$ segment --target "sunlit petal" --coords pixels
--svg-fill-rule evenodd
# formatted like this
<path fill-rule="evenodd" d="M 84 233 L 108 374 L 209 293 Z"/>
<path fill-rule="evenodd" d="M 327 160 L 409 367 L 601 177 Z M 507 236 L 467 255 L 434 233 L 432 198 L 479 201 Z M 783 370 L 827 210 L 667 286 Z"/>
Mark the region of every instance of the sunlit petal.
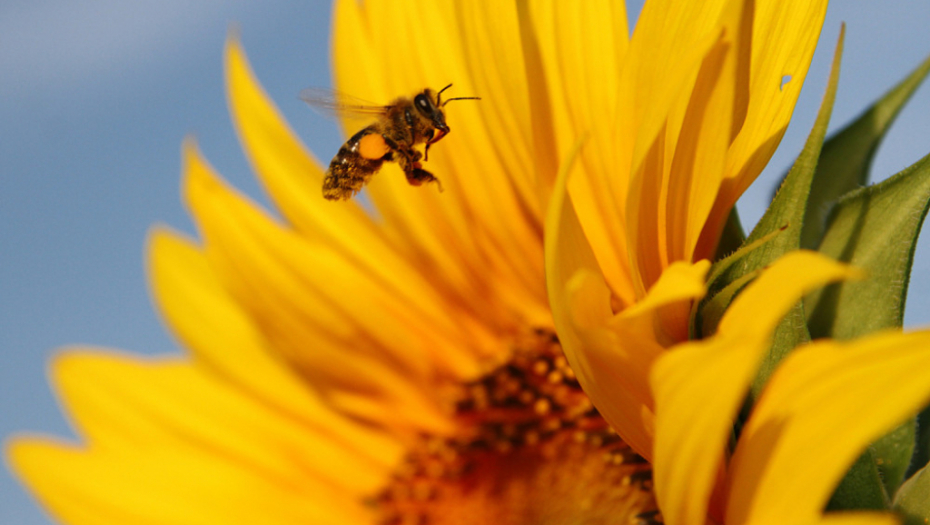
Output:
<path fill-rule="evenodd" d="M 118 523 L 157 525 L 168 523 L 190 525 L 271 523 L 314 523 L 338 525 L 363 522 L 365 515 L 363 507 L 326 483 L 307 479 L 297 485 L 271 481 L 253 469 L 220 456 L 193 453 L 170 447 L 138 447 L 133 451 L 119 453 L 80 449 L 50 440 L 36 438 L 15 440 L 7 449 L 12 466 L 41 496 L 42 501 L 53 515 L 64 522 L 79 525 L 100 525 Z"/>
<path fill-rule="evenodd" d="M 728 520 L 736 523 L 777 515 L 788 521 L 811 519 L 819 514 L 847 469 L 866 446 L 930 402 L 930 332 L 908 333 L 884 332 L 847 342 L 818 341 L 789 355 L 771 378 L 743 432 L 733 459 Z M 793 483 L 798 478 L 807 480 L 804 484 Z"/>
<path fill-rule="evenodd" d="M 768 350 L 775 327 L 788 310 L 805 293 L 828 282 L 855 276 L 856 272 L 812 252 L 793 252 L 777 261 L 739 295 L 721 322 L 718 332 L 709 339 L 679 346 L 661 356 L 653 368 L 650 381 L 656 399 L 655 474 L 657 496 L 667 524 L 680 525 L 700 522 L 706 514 L 717 471 L 723 459 L 727 437 L 740 404 L 764 354 Z"/>

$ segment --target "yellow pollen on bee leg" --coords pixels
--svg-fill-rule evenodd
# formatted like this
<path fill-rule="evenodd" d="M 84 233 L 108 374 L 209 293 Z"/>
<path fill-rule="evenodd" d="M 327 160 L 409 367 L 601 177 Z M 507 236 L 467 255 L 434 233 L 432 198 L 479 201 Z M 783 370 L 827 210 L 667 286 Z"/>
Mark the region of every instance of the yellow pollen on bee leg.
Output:
<path fill-rule="evenodd" d="M 376 133 L 372 133 L 364 136 L 358 141 L 358 152 L 361 157 L 372 160 L 381 158 L 390 151 L 390 149 L 382 136 Z"/>
<path fill-rule="evenodd" d="M 653 525 L 662 522 L 651 491 L 651 466 L 620 439 L 595 409 L 572 374 L 553 332 L 539 329 L 515 344 L 511 360 L 472 383 L 462 385 L 455 406 L 455 419 L 459 424 L 457 433 L 450 437 L 424 437 L 396 470 L 388 485 L 370 501 L 380 524 L 451 525 L 481 523 L 508 525 L 539 525 L 571 523 L 625 523 L 633 525 Z"/>

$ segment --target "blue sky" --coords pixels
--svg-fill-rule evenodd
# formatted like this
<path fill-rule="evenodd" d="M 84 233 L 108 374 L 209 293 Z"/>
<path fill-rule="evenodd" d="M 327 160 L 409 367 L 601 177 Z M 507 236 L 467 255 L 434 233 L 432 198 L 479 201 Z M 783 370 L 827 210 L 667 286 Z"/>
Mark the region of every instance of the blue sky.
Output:
<path fill-rule="evenodd" d="M 150 304 L 142 255 L 147 229 L 163 222 L 188 233 L 194 231 L 178 196 L 180 140 L 192 133 L 211 162 L 233 184 L 260 202 L 266 202 L 242 155 L 227 116 L 222 81 L 222 45 L 230 24 L 237 24 L 257 75 L 297 132 L 320 158 L 328 160 L 342 142 L 335 125 L 306 108 L 296 95 L 305 86 L 329 86 L 328 53 L 329 9 L 326 2 L 141 0 L 133 2 L 102 0 L 84 2 L 5 0 L 0 7 L 0 260 L 0 438 L 23 429 L 68 436 L 70 431 L 46 383 L 46 360 L 59 347 L 76 344 L 112 347 L 144 354 L 177 350 Z M 843 125 L 930 53 L 930 13 L 925 0 L 874 1 L 842 0 L 831 6 L 820 47 L 789 131 L 767 171 L 739 204 L 745 222 L 753 223 L 761 214 L 776 179 L 783 173 L 804 141 L 821 98 L 840 21 L 847 21 L 847 44 L 833 128 Z M 930 152 L 930 87 L 924 86 L 897 122 L 875 161 L 875 174 L 884 179 Z M 0 523 L 36 525 L 51 523 L 5 470 L 0 469 Z M 930 241 L 923 241 L 917 253 L 906 320 L 910 326 L 930 324 Z"/>

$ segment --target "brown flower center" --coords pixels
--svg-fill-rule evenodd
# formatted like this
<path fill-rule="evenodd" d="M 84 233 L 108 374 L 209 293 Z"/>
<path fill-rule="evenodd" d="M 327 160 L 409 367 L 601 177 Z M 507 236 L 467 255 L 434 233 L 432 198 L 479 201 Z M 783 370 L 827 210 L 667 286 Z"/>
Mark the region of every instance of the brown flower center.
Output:
<path fill-rule="evenodd" d="M 540 329 L 516 346 L 512 360 L 474 383 L 466 385 L 454 411 L 460 430 L 454 437 L 425 437 L 395 474 L 388 487 L 373 502 L 383 524 L 414 525 L 490 524 L 501 525 L 649 524 L 660 520 L 651 492 L 651 467 L 614 433 L 581 390 L 553 332 Z"/>

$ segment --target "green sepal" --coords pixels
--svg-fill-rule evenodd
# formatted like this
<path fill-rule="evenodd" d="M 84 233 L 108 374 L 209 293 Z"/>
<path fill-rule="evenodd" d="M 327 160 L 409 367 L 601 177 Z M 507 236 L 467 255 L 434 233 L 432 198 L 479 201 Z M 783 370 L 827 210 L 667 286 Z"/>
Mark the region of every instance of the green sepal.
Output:
<path fill-rule="evenodd" d="M 916 432 L 916 418 L 911 418 L 878 440 L 869 447 L 872 451 L 887 494 L 893 496 L 904 481 L 915 448 Z"/>
<path fill-rule="evenodd" d="M 893 508 L 904 517 L 904 525 L 925 525 L 930 522 L 930 471 L 924 467 L 911 476 L 899 489 L 894 499 Z"/>
<path fill-rule="evenodd" d="M 889 506 L 889 502 L 883 486 L 879 472 L 876 466 L 875 455 L 871 449 L 867 449 L 855 462 L 834 492 L 827 506 L 827 510 L 835 511 L 855 509 L 860 510 L 886 510 Z"/>
<path fill-rule="evenodd" d="M 860 117 L 830 138 L 824 143 L 811 188 L 801 236 L 801 247 L 815 249 L 820 242 L 825 231 L 829 211 L 840 197 L 855 189 L 865 185 L 869 179 L 869 167 L 876 151 L 891 125 L 905 104 L 930 72 L 930 58 L 927 58 L 918 68 L 864 112 Z"/>
<path fill-rule="evenodd" d="M 922 410 L 917 417 L 917 435 L 915 441 L 915 450 L 906 476 L 910 477 L 918 470 L 925 467 L 930 461 L 930 407 Z"/>
<path fill-rule="evenodd" d="M 804 312 L 802 303 L 798 302 L 789 311 L 778 326 L 773 334 L 772 345 L 769 351 L 763 358 L 756 376 L 750 388 L 750 395 L 753 400 L 758 399 L 768 379 L 774 372 L 781 360 L 791 351 L 798 346 L 810 342 L 811 339 L 806 326 Z"/>
<path fill-rule="evenodd" d="M 868 272 L 868 278 L 861 281 L 849 281 L 826 287 L 809 295 L 804 301 L 812 336 L 848 339 L 886 328 L 901 327 L 909 277 L 917 238 L 930 203 L 930 154 L 912 166 L 881 183 L 857 190 L 842 198 L 835 208 L 819 249 L 822 253 L 864 269 Z"/>
<path fill-rule="evenodd" d="M 830 501 L 831 509 L 838 510 L 872 509 L 877 508 L 866 504 L 875 500 L 874 494 L 878 489 L 887 496 L 893 495 L 901 485 L 914 452 L 914 445 L 917 428 L 916 420 L 912 418 L 903 423 L 871 444 L 869 448 L 849 470 Z M 866 480 L 873 480 L 873 472 L 878 472 L 878 485 L 873 487 L 866 484 Z"/>
<path fill-rule="evenodd" d="M 729 214 L 720 237 L 714 258 L 714 262 L 720 260 L 733 253 L 742 246 L 746 238 L 744 230 L 736 208 L 735 206 Z"/>
<path fill-rule="evenodd" d="M 849 339 L 882 329 L 901 327 L 908 284 L 917 238 L 930 204 L 930 155 L 914 165 L 882 183 L 857 190 L 846 196 L 836 205 L 820 247 L 822 253 L 864 269 L 868 272 L 868 278 L 861 281 L 849 281 L 826 287 L 811 294 L 805 300 L 805 308 L 808 315 L 808 326 L 813 337 L 829 337 L 837 339 Z M 916 425 L 910 420 L 889 435 L 873 444 L 876 455 L 880 457 L 882 468 L 895 473 L 883 477 L 888 494 L 893 494 L 910 463 L 916 437 Z"/>
<path fill-rule="evenodd" d="M 721 289 L 714 290 L 713 294 L 707 294 L 708 298 L 700 303 L 700 308 L 693 308 L 690 323 L 690 339 L 700 339 L 712 335 L 727 308 L 741 288 L 757 276 L 758 272 L 753 272 L 741 276 L 728 283 Z M 773 239 L 785 229 L 782 229 L 771 233 L 751 242 L 744 242 L 736 251 L 714 263 L 707 279 L 711 283 L 722 283 L 723 281 L 720 277 L 731 269 L 733 265 L 740 261 L 749 253 Z"/>
<path fill-rule="evenodd" d="M 716 294 L 708 301 L 704 303 L 701 313 L 700 322 L 701 335 L 705 337 L 713 334 L 722 317 L 725 313 L 727 307 L 733 300 L 742 288 L 757 276 L 757 271 L 743 276 L 730 283 Z"/>
<path fill-rule="evenodd" d="M 786 253 L 799 248 L 801 228 L 810 187 L 831 114 L 838 82 L 840 59 L 843 47 L 844 30 L 841 30 L 827 89 L 813 129 L 801 153 L 781 186 L 772 203 L 744 243 L 745 248 L 771 236 L 769 240 L 751 250 L 740 250 L 732 256 L 715 264 L 708 282 L 708 293 L 699 305 L 694 319 L 696 324 L 692 329 L 706 335 L 715 330 L 716 324 L 705 320 L 702 315 L 705 305 L 715 301 L 716 296 L 724 290 L 730 290 L 731 284 L 742 280 L 745 276 L 755 273 Z M 779 358 L 800 343 L 809 340 L 800 303 L 789 314 L 777 330 L 771 353 Z M 766 373 L 759 376 L 754 385 L 754 392 L 758 390 L 767 379 L 772 367 L 766 367 Z M 730 306 L 715 303 L 713 310 L 719 312 L 721 307 Z"/>

